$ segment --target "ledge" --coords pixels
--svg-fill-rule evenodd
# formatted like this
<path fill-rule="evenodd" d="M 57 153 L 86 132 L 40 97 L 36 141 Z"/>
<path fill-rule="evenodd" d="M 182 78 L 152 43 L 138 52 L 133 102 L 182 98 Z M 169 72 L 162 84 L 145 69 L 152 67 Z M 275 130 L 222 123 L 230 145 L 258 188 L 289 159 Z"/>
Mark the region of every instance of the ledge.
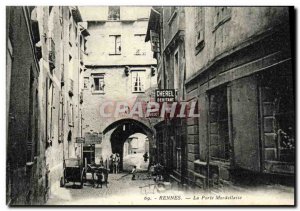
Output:
<path fill-rule="evenodd" d="M 250 37 L 242 42 L 237 44 L 229 49 L 223 52 L 216 56 L 201 68 L 196 71 L 196 73 L 195 73 L 188 78 L 186 79 L 185 84 L 187 86 L 192 83 L 196 80 L 202 75 L 204 74 L 210 69 L 214 67 L 214 65 L 218 64 L 231 55 L 249 47 L 252 45 L 254 45 L 260 41 L 266 39 L 266 38 L 276 36 L 275 34 L 278 32 L 275 28 L 277 27 L 273 27 L 263 32 L 257 34 L 251 37 Z M 276 28 L 280 28 L 279 26 Z"/>

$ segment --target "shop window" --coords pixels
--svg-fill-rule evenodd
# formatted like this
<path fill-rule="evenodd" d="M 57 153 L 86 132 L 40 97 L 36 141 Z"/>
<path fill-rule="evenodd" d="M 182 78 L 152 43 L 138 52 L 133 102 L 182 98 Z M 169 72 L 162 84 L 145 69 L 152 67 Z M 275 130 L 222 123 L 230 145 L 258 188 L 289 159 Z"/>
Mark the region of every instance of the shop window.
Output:
<path fill-rule="evenodd" d="M 209 96 L 209 118 L 210 134 L 209 132 L 210 138 L 210 154 L 212 159 L 220 160 L 225 161 L 229 160 L 230 156 L 229 145 L 229 137 L 228 120 L 227 97 L 227 91 L 226 87 L 222 87 L 212 91 Z"/>
<path fill-rule="evenodd" d="M 109 42 L 111 46 L 110 53 L 110 55 L 121 55 L 121 35 L 110 35 L 109 38 Z"/>
<path fill-rule="evenodd" d="M 293 78 L 291 74 L 287 74 L 287 71 L 280 74 L 275 72 L 262 76 L 260 91 L 260 95 L 261 97 L 260 102 L 262 113 L 262 119 L 261 117 L 263 131 L 264 147 L 264 159 L 270 161 L 277 161 L 294 163 L 295 159 L 295 104 L 293 84 Z"/>
<path fill-rule="evenodd" d="M 134 70 L 136 71 L 132 71 L 132 92 L 144 92 L 145 90 L 144 91 L 145 85 L 145 71 Z"/>
<path fill-rule="evenodd" d="M 93 76 L 92 74 L 93 80 L 93 93 L 104 93 L 105 82 L 104 81 L 104 74 L 94 74 Z"/>
<path fill-rule="evenodd" d="M 108 20 L 120 20 L 120 6 L 109 6 L 108 9 Z"/>
<path fill-rule="evenodd" d="M 205 9 L 202 7 L 195 7 L 194 11 L 195 13 L 195 33 L 195 54 L 198 54 L 204 47 L 204 39 L 205 21 Z"/>

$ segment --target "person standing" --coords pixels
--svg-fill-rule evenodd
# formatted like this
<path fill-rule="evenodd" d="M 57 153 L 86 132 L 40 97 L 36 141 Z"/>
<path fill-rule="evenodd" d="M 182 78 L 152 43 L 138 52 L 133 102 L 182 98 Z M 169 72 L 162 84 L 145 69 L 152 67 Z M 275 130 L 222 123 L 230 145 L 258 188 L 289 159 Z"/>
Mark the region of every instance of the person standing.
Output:
<path fill-rule="evenodd" d="M 133 166 L 132 173 L 131 171 L 132 175 L 132 180 L 135 180 L 136 170 L 136 166 Z"/>
<path fill-rule="evenodd" d="M 148 152 L 147 152 L 142 156 L 144 157 L 144 161 L 147 162 L 149 157 L 148 154 Z"/>

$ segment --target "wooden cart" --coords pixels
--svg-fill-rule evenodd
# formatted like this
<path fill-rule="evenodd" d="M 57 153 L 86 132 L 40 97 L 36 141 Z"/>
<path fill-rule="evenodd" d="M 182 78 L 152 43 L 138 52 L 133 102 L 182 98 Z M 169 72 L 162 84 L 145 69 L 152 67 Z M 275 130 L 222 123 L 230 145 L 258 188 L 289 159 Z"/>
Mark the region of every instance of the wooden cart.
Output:
<path fill-rule="evenodd" d="M 85 176 L 85 172 L 84 168 L 81 164 L 80 159 L 75 158 L 71 158 L 69 159 L 65 159 L 64 162 L 64 175 L 62 187 L 63 185 L 64 187 L 65 183 L 73 182 L 73 184 L 74 186 L 76 182 L 79 183 L 80 183 L 80 188 L 84 187 L 83 186 L 83 181 Z"/>

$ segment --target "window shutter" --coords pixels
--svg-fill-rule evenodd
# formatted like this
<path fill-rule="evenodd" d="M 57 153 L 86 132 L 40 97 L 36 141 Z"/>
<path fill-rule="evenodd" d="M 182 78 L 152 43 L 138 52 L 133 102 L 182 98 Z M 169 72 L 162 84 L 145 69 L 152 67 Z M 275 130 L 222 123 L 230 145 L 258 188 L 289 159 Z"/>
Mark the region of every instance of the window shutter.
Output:
<path fill-rule="evenodd" d="M 121 36 L 116 36 L 116 48 L 115 53 L 117 54 L 121 54 Z"/>
<path fill-rule="evenodd" d="M 204 13 L 204 9 L 201 7 L 195 7 L 195 30 L 195 46 L 196 52 L 199 52 L 204 46 L 204 27 L 205 29 L 204 23 L 205 25 L 204 18 L 205 18 Z"/>

